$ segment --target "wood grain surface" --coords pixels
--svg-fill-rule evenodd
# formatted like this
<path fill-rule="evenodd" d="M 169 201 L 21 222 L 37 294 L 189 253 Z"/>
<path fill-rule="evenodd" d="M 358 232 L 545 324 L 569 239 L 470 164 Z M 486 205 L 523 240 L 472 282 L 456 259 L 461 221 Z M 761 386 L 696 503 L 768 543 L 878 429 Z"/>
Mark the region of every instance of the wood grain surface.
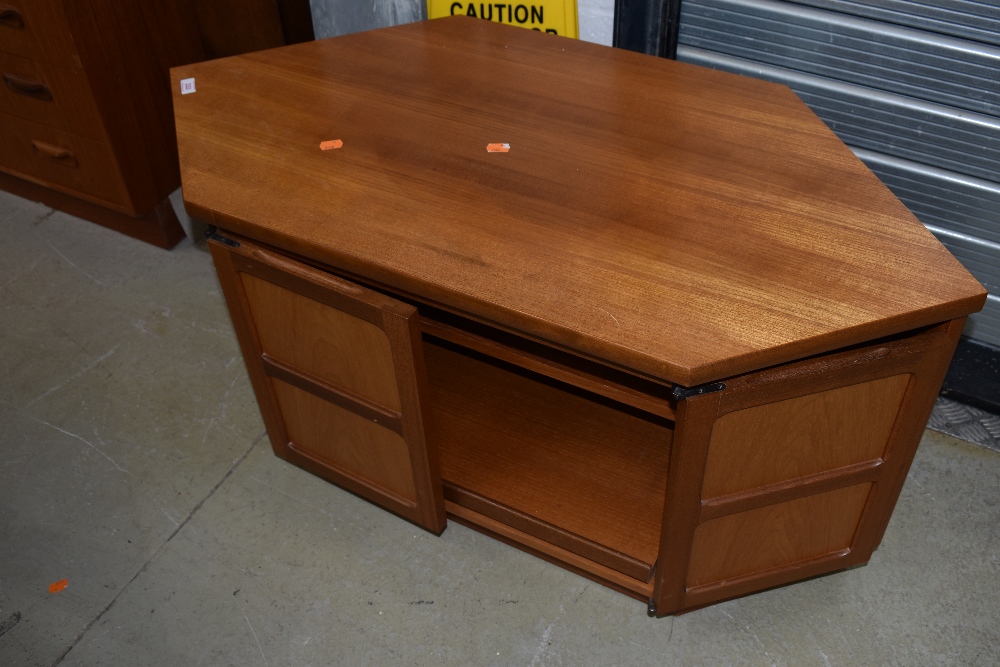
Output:
<path fill-rule="evenodd" d="M 501 362 L 492 362 L 474 353 L 461 353 L 457 348 L 427 343 L 424 348 L 430 392 L 431 432 L 438 445 L 442 480 L 623 554 L 650 567 L 657 559 L 672 432 L 666 420 L 640 417 L 586 395 Z"/>
<path fill-rule="evenodd" d="M 68 67 L 80 67 L 80 62 L 71 32 L 60 0 L 5 0 L 1 4 L 13 9 L 19 17 L 21 26 L 0 24 L 0 45 L 4 52 L 20 55 L 41 62 Z"/>
<path fill-rule="evenodd" d="M 503 522 L 495 520 L 456 503 L 446 501 L 446 508 L 450 519 L 488 535 L 529 553 L 630 596 L 643 601 L 647 601 L 652 592 L 652 585 L 645 581 L 640 581 L 560 547 L 550 542 L 519 530 Z"/>
<path fill-rule="evenodd" d="M 214 0 L 210 2 L 196 2 L 192 3 L 202 44 L 207 58 L 211 59 L 282 46 L 286 43 L 282 29 L 279 7 L 277 0 Z"/>
<path fill-rule="evenodd" d="M 0 169 L 17 177 L 25 178 L 123 213 L 132 213 L 126 186 L 121 177 L 116 157 L 107 145 L 57 128 L 0 113 Z"/>
<path fill-rule="evenodd" d="M 527 369 L 630 406 L 673 420 L 676 415 L 675 401 L 670 395 L 669 388 L 620 371 L 508 334 L 494 330 L 493 335 L 481 335 L 482 326 L 475 332 L 428 319 L 421 311 L 421 329 L 425 333 Z"/>
<path fill-rule="evenodd" d="M 446 526 L 443 493 L 434 445 L 425 439 L 426 390 L 417 311 L 411 306 L 267 251 L 244 239 L 231 245 L 212 240 L 209 245 L 272 446 L 277 455 L 439 534 Z M 337 351 L 346 339 L 368 358 L 376 354 L 391 357 L 359 363 Z M 358 393 L 373 389 L 390 391 L 398 406 L 398 411 Z M 391 376 L 365 377 L 387 362 Z M 297 368 L 296 363 L 311 364 L 310 368 Z M 281 330 L 263 332 L 264 325 Z M 273 358 L 267 351 L 285 358 Z"/>
<path fill-rule="evenodd" d="M 0 52 L 0 76 L 4 77 L 0 87 L 0 112 L 6 113 L 35 122 L 58 128 L 101 142 L 106 142 L 107 138 L 94 101 L 86 76 L 81 72 L 7 54 Z"/>
<path fill-rule="evenodd" d="M 796 563 L 846 549 L 850 547 L 872 484 L 865 483 L 710 520 L 698 526 L 694 535 L 686 585 L 693 587 Z"/>
<path fill-rule="evenodd" d="M 305 370 L 321 379 L 349 390 L 367 399 L 398 412 L 401 406 L 390 342 L 385 333 L 373 324 L 249 274 L 242 274 L 243 285 L 262 346 L 263 353 Z"/>
<path fill-rule="evenodd" d="M 877 459 L 884 453 L 910 375 L 896 376 L 847 386 L 729 413 L 718 419 L 713 427 L 701 496 L 707 499 L 734 493 Z"/>
<path fill-rule="evenodd" d="M 674 613 L 866 562 L 882 537 L 964 323 L 964 317 L 940 325 L 729 379 L 725 390 L 680 400 L 671 456 L 662 536 L 653 597 L 658 615 Z M 866 401 L 896 415 L 885 440 L 868 438 L 858 424 L 826 424 L 831 431 L 846 437 L 859 437 L 865 442 L 827 443 L 834 451 L 826 451 L 799 419 L 810 413 L 818 421 L 830 421 L 831 411 L 848 412 L 851 420 L 863 420 L 871 430 L 885 432 L 887 415 L 875 415 L 857 406 Z M 715 472 L 707 471 L 715 428 L 719 423 L 731 438 L 741 428 L 756 429 L 760 437 L 743 445 L 747 478 L 739 464 L 715 465 Z M 766 460 L 770 459 L 786 479 L 761 486 L 755 485 L 770 477 Z M 806 449 L 828 470 L 802 476 L 817 465 L 802 459 Z M 715 495 L 735 480 L 735 487 L 756 486 L 724 495 Z M 719 450 L 731 455 L 740 449 L 729 441 Z M 844 453 L 865 461 L 842 466 Z"/>
<path fill-rule="evenodd" d="M 134 213 L 142 215 L 178 187 L 178 165 L 172 133 L 174 128 L 171 112 L 168 74 L 169 68 L 202 60 L 204 56 L 194 23 L 190 3 L 178 0 L 134 0 L 125 3 L 115 0 L 89 0 L 85 2 L 61 2 L 67 20 L 72 27 L 73 40 L 100 114 Z"/>
<path fill-rule="evenodd" d="M 302 44 L 174 69 L 172 78 L 185 200 L 193 215 L 276 246 L 653 376 L 689 386 L 973 312 L 984 304 L 985 291 L 825 125 L 785 86 L 461 16 Z M 178 81 L 196 77 L 198 93 L 180 96 Z M 320 141 L 343 139 L 343 149 L 320 151 Z M 491 142 L 509 142 L 509 153 L 486 153 Z"/>
<path fill-rule="evenodd" d="M 271 379 L 288 434 L 290 446 L 311 455 L 337 470 L 361 479 L 374 486 L 381 487 L 395 495 L 413 502 L 417 500 L 407 443 L 399 434 L 376 423 L 277 379 Z"/>

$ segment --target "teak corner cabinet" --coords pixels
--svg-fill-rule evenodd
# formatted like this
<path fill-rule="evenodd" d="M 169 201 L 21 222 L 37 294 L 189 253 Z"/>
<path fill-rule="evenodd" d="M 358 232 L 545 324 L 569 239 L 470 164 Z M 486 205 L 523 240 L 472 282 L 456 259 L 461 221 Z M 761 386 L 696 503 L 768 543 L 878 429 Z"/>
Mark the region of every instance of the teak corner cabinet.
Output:
<path fill-rule="evenodd" d="M 212 225 L 210 248 L 275 453 L 437 534 L 452 519 L 640 600 L 656 615 L 670 614 L 868 561 L 883 535 L 965 319 L 985 302 L 984 289 L 786 87 L 483 21 L 457 17 L 369 32 L 175 69 L 172 74 L 184 194 L 189 211 Z M 195 77 L 197 93 L 180 96 L 179 81 Z M 496 142 L 510 143 L 508 153 L 486 152 Z M 320 150 L 320 142 L 342 139 L 339 149 Z"/>

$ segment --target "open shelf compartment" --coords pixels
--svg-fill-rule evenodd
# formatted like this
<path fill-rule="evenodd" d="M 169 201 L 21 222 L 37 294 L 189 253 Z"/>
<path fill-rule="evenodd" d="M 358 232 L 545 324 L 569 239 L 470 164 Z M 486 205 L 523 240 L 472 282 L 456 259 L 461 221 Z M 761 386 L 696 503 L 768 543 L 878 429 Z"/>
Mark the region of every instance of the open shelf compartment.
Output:
<path fill-rule="evenodd" d="M 438 338 L 424 334 L 424 351 L 430 395 L 430 433 L 437 445 L 446 500 L 643 583 L 649 580 L 658 553 L 673 422 Z"/>

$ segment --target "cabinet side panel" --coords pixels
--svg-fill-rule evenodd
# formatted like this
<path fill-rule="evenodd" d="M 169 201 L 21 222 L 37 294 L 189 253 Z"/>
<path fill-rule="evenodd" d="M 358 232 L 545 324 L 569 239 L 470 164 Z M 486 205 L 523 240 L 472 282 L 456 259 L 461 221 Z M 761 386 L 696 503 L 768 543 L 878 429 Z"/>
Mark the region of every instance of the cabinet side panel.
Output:
<path fill-rule="evenodd" d="M 705 500 L 880 458 L 884 452 L 904 394 L 910 374 L 899 375 L 833 389 L 728 413 L 717 420 L 713 429 L 702 491 Z"/>
<path fill-rule="evenodd" d="M 278 4 L 275 0 L 214 0 L 210 2 L 195 2 L 193 6 L 197 21 L 197 28 L 207 58 L 211 59 L 279 47 L 286 44 Z"/>
<path fill-rule="evenodd" d="M 403 438 L 391 430 L 282 381 L 272 378 L 272 383 L 284 420 L 291 448 L 374 487 L 378 487 L 412 503 L 416 501 L 413 477 L 410 468 L 409 449 Z"/>
<path fill-rule="evenodd" d="M 687 580 L 689 588 L 789 565 L 850 548 L 873 483 L 866 483 L 726 516 L 704 522 L 695 531 Z"/>
<path fill-rule="evenodd" d="M 190 3 L 155 0 L 86 0 L 64 0 L 62 4 L 111 146 L 127 189 L 132 215 L 142 215 L 181 185 L 170 87 L 169 68 L 203 60 L 204 55 L 197 33 Z"/>
<path fill-rule="evenodd" d="M 244 272 L 241 277 L 264 353 L 334 384 L 396 411 L 401 409 L 390 342 L 385 332 L 373 324 Z"/>

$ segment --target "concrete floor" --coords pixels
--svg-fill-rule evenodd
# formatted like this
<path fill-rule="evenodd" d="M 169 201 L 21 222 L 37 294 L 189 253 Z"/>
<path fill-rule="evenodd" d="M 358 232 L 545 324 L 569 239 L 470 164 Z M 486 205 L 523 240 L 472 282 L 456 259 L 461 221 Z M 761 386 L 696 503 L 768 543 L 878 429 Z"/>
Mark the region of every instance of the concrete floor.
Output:
<path fill-rule="evenodd" d="M 436 538 L 272 456 L 206 250 L 187 241 L 169 253 L 0 192 L 0 665 L 240 665 L 988 665 L 1000 664 L 1000 453 L 927 432 L 882 546 L 864 567 L 714 606 L 673 619 L 649 620 L 642 604 L 455 524 Z M 49 593 L 50 583 L 67 579 L 65 591 Z"/>

